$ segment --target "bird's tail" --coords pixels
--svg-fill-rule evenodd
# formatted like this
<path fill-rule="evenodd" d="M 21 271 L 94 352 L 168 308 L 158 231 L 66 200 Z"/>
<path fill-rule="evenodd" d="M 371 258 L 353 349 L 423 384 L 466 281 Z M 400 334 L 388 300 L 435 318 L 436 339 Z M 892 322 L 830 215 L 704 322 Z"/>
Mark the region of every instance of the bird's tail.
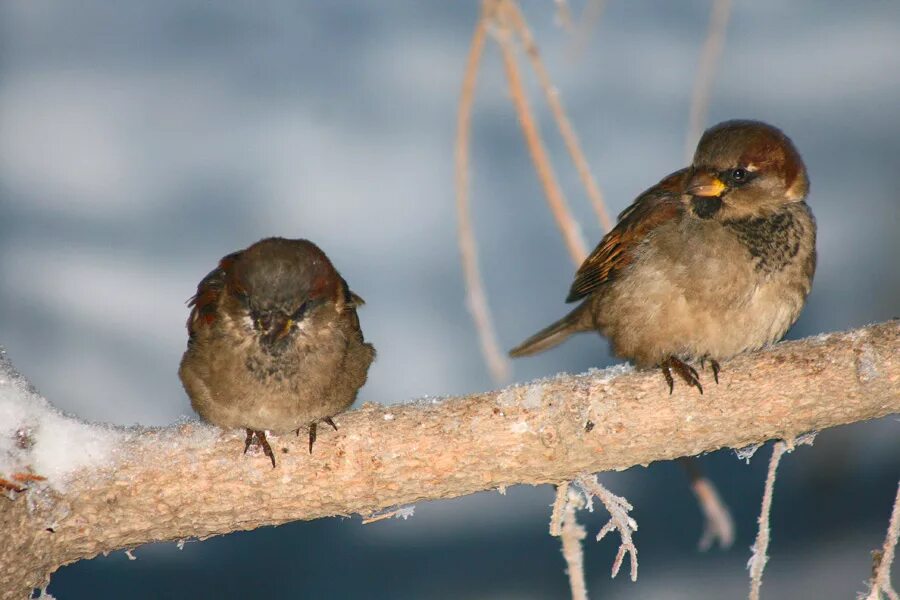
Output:
<path fill-rule="evenodd" d="M 593 329 L 590 315 L 589 302 L 583 302 L 564 317 L 533 335 L 508 352 L 511 357 L 519 357 L 531 355 L 553 348 L 563 342 L 572 334 Z"/>

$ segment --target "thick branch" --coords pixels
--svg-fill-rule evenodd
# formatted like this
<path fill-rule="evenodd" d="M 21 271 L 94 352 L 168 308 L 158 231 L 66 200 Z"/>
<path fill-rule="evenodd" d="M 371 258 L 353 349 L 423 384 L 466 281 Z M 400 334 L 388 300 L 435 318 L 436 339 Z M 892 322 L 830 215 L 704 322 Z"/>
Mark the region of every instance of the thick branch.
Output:
<path fill-rule="evenodd" d="M 259 455 L 242 456 L 243 432 L 222 432 L 199 423 L 126 434 L 110 466 L 74 473 L 62 493 L 33 485 L 26 498 L 0 499 L 0 529 L 5 536 L 0 548 L 0 589 L 12 598 L 43 582 L 58 566 L 104 552 L 156 541 L 209 536 L 301 519 L 371 512 L 395 505 L 459 496 L 507 485 L 557 483 L 588 473 L 613 470 L 730 447 L 739 447 L 900 412 L 900 320 L 847 332 L 781 344 L 767 351 L 741 356 L 723 365 L 720 385 L 706 384 L 704 396 L 681 384 L 670 397 L 658 372 L 628 372 L 622 368 L 556 377 L 485 394 L 388 406 L 370 404 L 338 418 L 339 432 L 323 431 L 313 455 L 307 454 L 304 436 L 272 438 L 278 457 L 277 469 Z"/>

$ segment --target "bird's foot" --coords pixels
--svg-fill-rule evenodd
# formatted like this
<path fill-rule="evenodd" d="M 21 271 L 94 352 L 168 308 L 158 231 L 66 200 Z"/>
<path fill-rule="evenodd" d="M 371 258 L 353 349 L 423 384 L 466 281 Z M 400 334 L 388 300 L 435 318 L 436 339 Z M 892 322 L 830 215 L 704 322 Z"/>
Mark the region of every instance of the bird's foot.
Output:
<path fill-rule="evenodd" d="M 700 383 L 697 371 L 687 363 L 675 357 L 669 357 L 662 362 L 660 366 L 669 388 L 671 394 L 674 388 L 674 380 L 672 374 L 673 369 L 689 386 L 696 387 L 702 395 L 703 389 Z"/>
<path fill-rule="evenodd" d="M 312 422 L 309 426 L 309 451 L 311 455 L 314 443 L 316 439 L 317 433 L 317 422 Z M 325 417 L 320 421 L 323 421 L 332 427 L 336 432 L 338 428 L 331 417 Z M 299 427 L 296 434 L 299 435 Z"/>
<path fill-rule="evenodd" d="M 245 455 L 249 448 L 253 443 L 255 438 L 257 444 L 262 449 L 265 456 L 270 458 L 273 468 L 275 468 L 276 464 L 274 454 L 270 445 L 266 438 L 265 431 L 259 430 L 252 430 L 248 428 L 245 440 L 245 446 L 244 451 Z"/>
<path fill-rule="evenodd" d="M 715 383 L 719 385 L 719 380 L 720 364 L 714 359 L 708 359 L 704 357 L 700 359 L 701 368 L 705 369 L 706 360 L 710 361 L 711 368 L 713 372 Z"/>

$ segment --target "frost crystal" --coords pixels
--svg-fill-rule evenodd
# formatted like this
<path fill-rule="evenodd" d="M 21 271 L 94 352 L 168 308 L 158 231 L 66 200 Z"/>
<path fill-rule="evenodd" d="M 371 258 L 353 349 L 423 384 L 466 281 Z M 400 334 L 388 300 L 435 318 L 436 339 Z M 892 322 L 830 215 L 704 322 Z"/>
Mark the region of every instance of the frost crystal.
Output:
<path fill-rule="evenodd" d="M 739 449 L 735 449 L 734 451 L 738 459 L 745 461 L 746 464 L 748 464 L 755 453 L 763 444 L 754 444 Z"/>

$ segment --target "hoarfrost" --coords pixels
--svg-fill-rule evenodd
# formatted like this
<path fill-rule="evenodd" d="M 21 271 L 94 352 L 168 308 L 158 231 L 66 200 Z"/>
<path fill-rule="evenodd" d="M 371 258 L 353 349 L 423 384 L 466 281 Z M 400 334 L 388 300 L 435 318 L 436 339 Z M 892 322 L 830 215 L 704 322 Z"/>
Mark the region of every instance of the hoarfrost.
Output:
<path fill-rule="evenodd" d="M 754 444 L 739 449 L 735 449 L 734 451 L 738 459 L 743 461 L 748 464 L 755 453 L 763 444 Z"/>

